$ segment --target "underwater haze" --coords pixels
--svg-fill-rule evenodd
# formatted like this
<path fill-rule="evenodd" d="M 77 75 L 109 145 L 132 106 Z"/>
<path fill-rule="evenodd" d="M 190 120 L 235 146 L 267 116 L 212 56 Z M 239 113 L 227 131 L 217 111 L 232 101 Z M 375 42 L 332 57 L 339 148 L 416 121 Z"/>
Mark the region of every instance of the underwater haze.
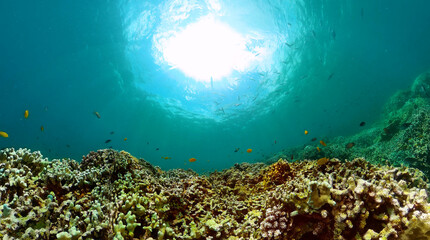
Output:
<path fill-rule="evenodd" d="M 0 90 L 0 131 L 8 133 L 8 138 L 0 137 L 0 149 L 8 147 L 24 147 L 41 151 L 44 156 L 51 158 L 70 158 L 79 160 L 90 151 L 107 148 L 127 151 L 164 169 L 187 168 L 200 172 L 224 169 L 237 163 L 263 161 L 283 149 L 309 143 L 312 138 L 325 139 L 358 133 L 362 121 L 368 126 L 380 118 L 384 103 L 393 93 L 410 85 L 415 77 L 430 67 L 430 2 L 423 0 L 411 1 L 363 1 L 319 0 L 315 1 L 247 0 L 228 1 L 218 0 L 162 0 L 156 1 L 0 1 Z M 28 109 L 28 117 L 23 116 Z"/>

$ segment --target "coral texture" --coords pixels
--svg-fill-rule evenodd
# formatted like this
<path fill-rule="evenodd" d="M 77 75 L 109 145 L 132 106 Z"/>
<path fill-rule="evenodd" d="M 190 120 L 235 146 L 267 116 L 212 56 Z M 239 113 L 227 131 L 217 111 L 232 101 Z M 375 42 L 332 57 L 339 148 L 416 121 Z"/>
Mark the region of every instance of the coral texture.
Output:
<path fill-rule="evenodd" d="M 282 159 L 269 166 L 262 164 L 237 164 L 232 168 L 206 176 L 200 176 L 193 172 L 179 169 L 163 172 L 142 159 L 138 159 L 123 151 L 119 152 L 109 149 L 92 152 L 83 158 L 80 164 L 73 160 L 47 160 L 38 152 L 11 148 L 0 151 L 0 236 L 5 239 L 303 239 L 409 239 L 413 236 L 429 240 L 430 218 L 430 207 L 427 194 L 428 187 L 421 172 L 415 169 L 403 167 L 375 166 L 362 159 L 343 162 L 336 159 L 325 160 L 322 164 L 315 160 L 290 163 Z"/>

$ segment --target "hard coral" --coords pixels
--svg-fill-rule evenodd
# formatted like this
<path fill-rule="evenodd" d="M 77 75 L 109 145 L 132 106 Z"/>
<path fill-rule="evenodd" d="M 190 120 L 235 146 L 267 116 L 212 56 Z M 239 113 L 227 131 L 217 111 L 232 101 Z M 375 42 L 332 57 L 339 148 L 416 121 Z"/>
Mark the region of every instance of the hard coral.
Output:
<path fill-rule="evenodd" d="M 320 166 L 316 160 L 290 163 L 282 159 L 271 166 L 260 164 L 238 164 L 229 169 L 206 176 L 200 176 L 192 171 L 174 170 L 160 173 L 146 161 L 132 157 L 129 153 L 110 150 L 101 150 L 87 155 L 81 165 L 72 160 L 44 160 L 39 154 L 25 150 L 0 150 L 0 158 L 3 170 L 0 174 L 0 236 L 7 239 L 15 238 L 28 239 L 42 238 L 47 239 L 191 239 L 316 239 L 324 240 L 337 239 L 397 239 L 414 235 L 424 240 L 430 226 L 430 207 L 427 194 L 428 185 L 423 179 L 422 173 L 415 169 L 373 165 L 360 158 L 342 163 L 334 158 Z"/>

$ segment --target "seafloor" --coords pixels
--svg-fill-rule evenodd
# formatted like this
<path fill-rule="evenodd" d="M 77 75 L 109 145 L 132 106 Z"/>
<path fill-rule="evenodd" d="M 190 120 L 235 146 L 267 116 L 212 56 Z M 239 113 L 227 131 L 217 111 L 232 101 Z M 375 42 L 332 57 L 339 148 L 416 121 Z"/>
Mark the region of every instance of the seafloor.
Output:
<path fill-rule="evenodd" d="M 408 239 L 421 240 L 430 239 L 430 213 L 428 177 L 430 173 L 430 74 L 426 73 L 419 76 L 410 89 L 398 93 L 387 103 L 386 111 L 380 121 L 366 128 L 357 135 L 324 140 L 328 143 L 319 153 L 314 145 L 285 150 L 273 158 L 271 166 L 261 163 L 250 164 L 242 163 L 221 172 L 214 172 L 207 176 L 200 176 L 192 171 L 178 169 L 165 172 L 142 159 L 138 159 L 126 152 L 107 149 L 89 153 L 80 163 L 73 160 L 47 160 L 37 151 L 8 148 L 0 151 L 0 236 L 4 239 L 292 239 L 300 240 L 315 239 Z M 314 159 L 289 162 L 278 157 L 292 153 L 301 159 Z"/>

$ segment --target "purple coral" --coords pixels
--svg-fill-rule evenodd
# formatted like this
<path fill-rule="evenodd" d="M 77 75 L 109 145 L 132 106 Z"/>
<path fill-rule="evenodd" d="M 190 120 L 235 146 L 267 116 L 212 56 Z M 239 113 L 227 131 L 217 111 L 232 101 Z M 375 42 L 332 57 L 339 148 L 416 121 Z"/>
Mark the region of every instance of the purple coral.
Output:
<path fill-rule="evenodd" d="M 281 211 L 281 206 L 277 205 L 272 208 L 268 208 L 266 211 L 266 218 L 262 221 L 260 225 L 260 229 L 262 230 L 262 236 L 265 238 L 276 238 L 281 235 L 281 234 L 287 230 L 287 213 L 283 211 Z"/>

